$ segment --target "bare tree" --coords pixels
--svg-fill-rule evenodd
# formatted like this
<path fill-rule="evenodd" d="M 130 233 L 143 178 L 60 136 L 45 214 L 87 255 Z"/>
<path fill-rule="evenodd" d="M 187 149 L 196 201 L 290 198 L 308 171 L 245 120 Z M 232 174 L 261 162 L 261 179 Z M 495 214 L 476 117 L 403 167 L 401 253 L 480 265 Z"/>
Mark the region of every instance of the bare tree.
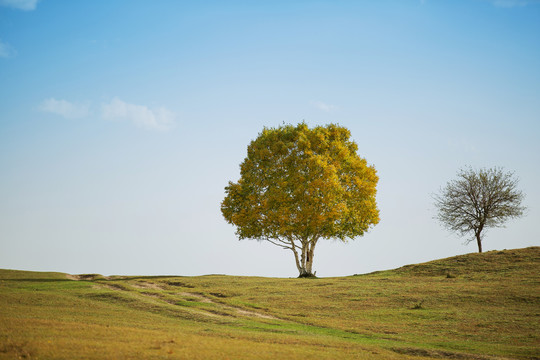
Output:
<path fill-rule="evenodd" d="M 457 178 L 448 182 L 445 187 L 441 189 L 440 193 L 434 196 L 435 204 L 438 210 L 438 219 L 446 229 L 457 233 L 462 236 L 471 236 L 467 243 L 476 240 L 479 252 L 482 253 L 482 241 L 485 229 L 491 227 L 502 227 L 509 218 L 517 218 L 523 215 L 525 207 L 521 205 L 524 195 L 517 188 L 518 181 L 513 172 L 506 172 L 501 168 L 495 168 L 475 170 L 469 167 L 458 171 Z"/>

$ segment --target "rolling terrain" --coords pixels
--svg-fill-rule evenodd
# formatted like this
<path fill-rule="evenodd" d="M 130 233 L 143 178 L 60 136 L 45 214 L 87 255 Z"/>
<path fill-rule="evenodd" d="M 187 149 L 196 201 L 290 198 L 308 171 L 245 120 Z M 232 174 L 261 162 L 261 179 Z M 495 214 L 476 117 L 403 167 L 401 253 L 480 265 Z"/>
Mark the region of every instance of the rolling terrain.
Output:
<path fill-rule="evenodd" d="M 253 359 L 439 359 L 540 359 L 540 246 L 530 248 L 469 254 L 375 273 L 336 278 L 292 279 L 213 275 L 193 277 L 170 276 L 148 277 L 101 276 L 96 274 L 76 275 L 8 270 L 0 270 L 0 359 Z"/>

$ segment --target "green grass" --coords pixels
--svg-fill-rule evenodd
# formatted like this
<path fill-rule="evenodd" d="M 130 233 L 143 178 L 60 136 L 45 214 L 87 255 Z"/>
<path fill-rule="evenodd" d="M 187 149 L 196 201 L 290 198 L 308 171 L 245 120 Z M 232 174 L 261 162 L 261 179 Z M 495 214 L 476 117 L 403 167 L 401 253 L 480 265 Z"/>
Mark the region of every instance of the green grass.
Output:
<path fill-rule="evenodd" d="M 540 247 L 466 255 L 369 274 L 335 278 L 305 279 L 287 279 L 215 275 L 195 277 L 105 277 L 91 273 L 71 281 L 66 274 L 0 270 L 0 359 L 28 358 L 49 359 L 381 359 L 416 359 L 449 358 L 453 359 L 540 358 Z"/>

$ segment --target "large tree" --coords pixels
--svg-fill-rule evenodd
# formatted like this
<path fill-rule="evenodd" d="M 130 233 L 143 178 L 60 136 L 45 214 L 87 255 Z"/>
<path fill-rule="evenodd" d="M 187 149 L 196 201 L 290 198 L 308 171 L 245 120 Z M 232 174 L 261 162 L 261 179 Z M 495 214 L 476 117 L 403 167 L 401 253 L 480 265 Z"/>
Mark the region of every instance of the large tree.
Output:
<path fill-rule="evenodd" d="M 349 129 L 336 125 L 320 126 L 310 129 L 304 122 L 296 126 L 288 125 L 275 128 L 265 128 L 248 147 L 247 156 L 241 165 L 241 176 L 237 183 L 230 182 L 225 189 L 226 196 L 221 205 L 221 211 L 227 222 L 236 226 L 236 233 L 240 239 L 263 240 L 292 251 L 301 278 L 313 276 L 312 267 L 316 243 L 321 239 L 338 239 L 344 242 L 355 237 L 360 236 L 380 220 L 375 198 L 378 179 L 375 169 L 357 154 L 357 144 L 350 139 Z"/>
<path fill-rule="evenodd" d="M 508 219 L 522 216 L 525 209 L 521 204 L 524 195 L 517 189 L 518 181 L 512 172 L 506 172 L 501 168 L 494 168 L 475 170 L 471 168 L 462 169 L 457 173 L 457 178 L 448 182 L 445 187 L 441 189 L 440 193 L 434 196 L 435 205 L 438 210 L 438 220 L 449 230 L 455 232 L 462 236 L 470 236 L 466 243 L 476 240 L 479 252 L 482 253 L 482 241 L 486 229 L 492 227 L 501 227 Z"/>

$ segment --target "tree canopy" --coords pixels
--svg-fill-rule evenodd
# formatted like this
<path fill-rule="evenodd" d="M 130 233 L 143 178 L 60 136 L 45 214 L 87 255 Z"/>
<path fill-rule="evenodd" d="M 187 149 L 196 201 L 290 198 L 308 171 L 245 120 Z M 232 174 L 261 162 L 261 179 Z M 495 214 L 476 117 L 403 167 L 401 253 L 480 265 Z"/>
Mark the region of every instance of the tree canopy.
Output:
<path fill-rule="evenodd" d="M 349 129 L 336 125 L 319 126 L 310 129 L 304 122 L 296 126 L 287 125 L 276 128 L 265 128 L 248 147 L 247 156 L 241 164 L 241 176 L 237 183 L 230 182 L 225 189 L 226 196 L 221 205 L 221 211 L 227 222 L 236 226 L 236 233 L 240 239 L 252 239 L 268 241 L 293 252 L 300 276 L 311 276 L 314 250 L 318 239 L 338 239 L 342 241 L 363 235 L 371 226 L 378 223 L 379 217 L 375 196 L 378 179 L 375 169 L 357 154 L 358 146 L 350 138 Z"/>
<path fill-rule="evenodd" d="M 501 227 L 508 219 L 522 216 L 525 209 L 521 204 L 524 195 L 517 188 L 518 180 L 512 172 L 506 172 L 501 168 L 494 168 L 475 170 L 471 168 L 461 169 L 457 175 L 457 179 L 452 180 L 434 197 L 436 206 L 438 210 L 438 219 L 448 230 L 453 231 L 462 236 L 470 236 L 467 243 L 476 240 L 479 252 L 482 252 L 482 242 L 485 230 L 490 227 Z"/>

